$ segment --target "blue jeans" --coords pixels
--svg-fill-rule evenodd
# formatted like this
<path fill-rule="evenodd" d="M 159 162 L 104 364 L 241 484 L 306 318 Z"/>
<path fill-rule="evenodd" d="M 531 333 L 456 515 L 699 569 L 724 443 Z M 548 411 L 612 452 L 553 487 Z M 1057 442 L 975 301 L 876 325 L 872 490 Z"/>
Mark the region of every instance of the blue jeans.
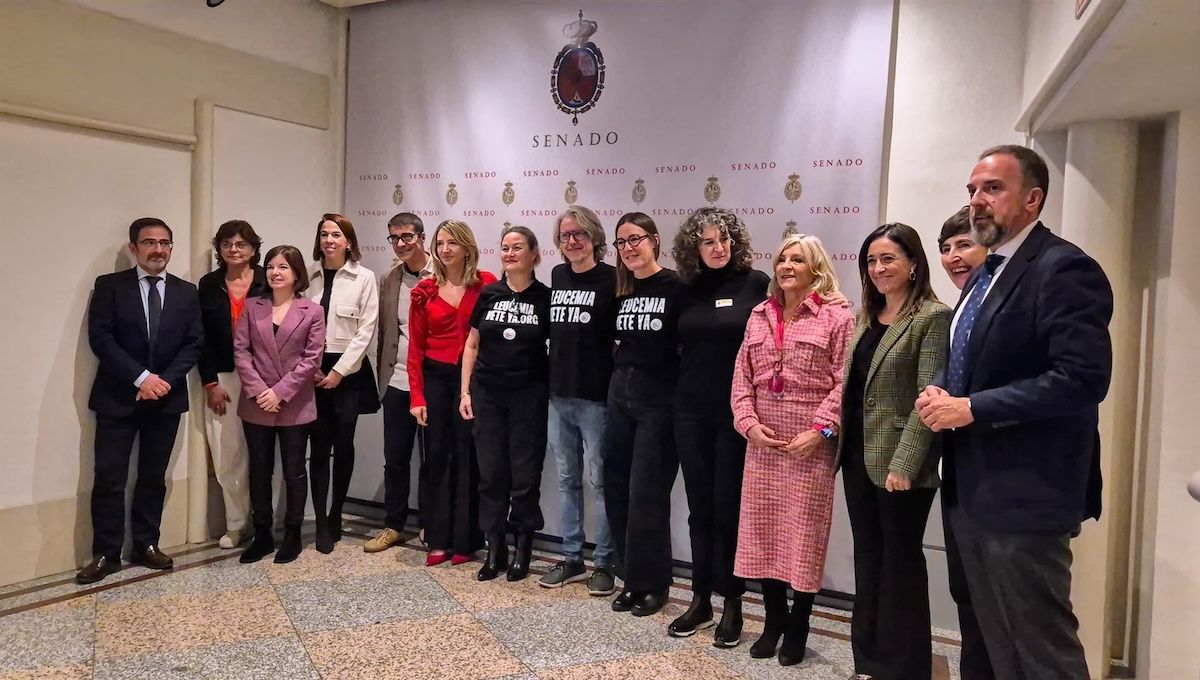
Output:
<path fill-rule="evenodd" d="M 583 467 L 586 460 L 589 485 L 595 497 L 595 518 L 597 529 L 593 557 L 597 567 L 611 567 L 614 546 L 605 509 L 603 475 L 603 445 L 607 415 L 606 403 L 575 398 L 551 397 L 549 401 L 548 430 L 548 445 L 557 463 L 562 515 L 563 553 L 565 560 L 581 561 L 584 538 L 584 503 L 582 489 Z"/>

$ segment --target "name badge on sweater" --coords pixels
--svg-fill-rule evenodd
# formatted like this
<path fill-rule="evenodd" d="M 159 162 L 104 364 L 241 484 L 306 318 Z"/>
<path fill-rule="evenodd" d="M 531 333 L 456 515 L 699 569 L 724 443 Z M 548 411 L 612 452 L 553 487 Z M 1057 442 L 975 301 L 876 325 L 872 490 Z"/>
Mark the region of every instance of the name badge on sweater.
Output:
<path fill-rule="evenodd" d="M 721 308 L 732 307 L 734 302 L 733 298 L 725 298 L 721 299 L 716 299 L 714 304 L 715 308 Z"/>

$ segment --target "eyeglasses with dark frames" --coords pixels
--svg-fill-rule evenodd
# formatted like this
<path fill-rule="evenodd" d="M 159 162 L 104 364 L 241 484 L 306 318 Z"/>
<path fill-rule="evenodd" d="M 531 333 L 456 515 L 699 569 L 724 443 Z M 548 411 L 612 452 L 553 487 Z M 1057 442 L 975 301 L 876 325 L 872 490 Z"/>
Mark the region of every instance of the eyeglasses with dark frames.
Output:
<path fill-rule="evenodd" d="M 623 250 L 627 244 L 632 249 L 637 248 L 640 243 L 653 237 L 649 234 L 645 234 L 643 235 L 633 235 L 626 238 L 618 238 L 613 243 L 614 248 L 618 250 Z"/>
<path fill-rule="evenodd" d="M 394 234 L 388 236 L 386 240 L 391 244 L 395 245 L 400 242 L 407 244 L 410 244 L 416 241 L 418 236 L 415 232 L 407 232 L 398 235 Z"/>

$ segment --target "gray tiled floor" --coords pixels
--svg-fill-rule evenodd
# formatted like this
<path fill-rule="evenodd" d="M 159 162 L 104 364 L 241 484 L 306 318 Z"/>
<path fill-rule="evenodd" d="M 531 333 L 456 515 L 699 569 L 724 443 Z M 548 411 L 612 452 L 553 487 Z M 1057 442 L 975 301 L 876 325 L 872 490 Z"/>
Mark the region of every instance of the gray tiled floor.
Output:
<path fill-rule="evenodd" d="M 175 572 L 100 593 L 96 596 L 100 602 L 111 602 L 178 595 L 194 595 L 270 585 L 266 575 L 257 564 L 243 565 L 234 560 L 227 560 L 198 568 Z"/>
<path fill-rule="evenodd" d="M 548 607 L 521 607 L 480 613 L 476 616 L 493 634 L 525 664 L 535 670 L 603 661 L 644 653 L 666 651 L 683 647 L 687 642 L 666 636 L 660 622 L 654 619 L 634 617 L 628 613 L 613 613 L 608 598 L 566 602 Z"/>
<path fill-rule="evenodd" d="M 0 673 L 49 666 L 58 666 L 89 661 L 93 655 L 95 606 L 93 601 L 89 599 L 69 604 L 61 604 L 0 618 Z"/>
<path fill-rule="evenodd" d="M 308 581 L 278 585 L 276 590 L 293 625 L 301 632 L 309 632 L 357 626 L 380 622 L 419 618 L 463 612 L 462 607 L 430 577 L 420 571 L 347 578 L 331 581 Z"/>
<path fill-rule="evenodd" d="M 146 680 L 228 678 L 274 680 L 319 679 L 319 675 L 309 660 L 299 639 L 293 635 L 289 635 L 188 650 L 101 661 L 96 664 L 94 680 L 123 679 L 142 679 Z"/>

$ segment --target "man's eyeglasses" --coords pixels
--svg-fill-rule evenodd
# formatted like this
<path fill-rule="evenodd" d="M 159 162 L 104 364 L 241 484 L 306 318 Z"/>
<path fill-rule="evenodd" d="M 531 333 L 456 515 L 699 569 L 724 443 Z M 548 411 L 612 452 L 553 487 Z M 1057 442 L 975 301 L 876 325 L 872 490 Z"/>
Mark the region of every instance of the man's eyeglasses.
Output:
<path fill-rule="evenodd" d="M 653 237 L 647 233 L 646 235 L 635 235 L 625 238 L 618 238 L 613 242 L 613 246 L 618 250 L 623 250 L 627 244 L 632 249 L 637 247 L 642 242 Z"/>
<path fill-rule="evenodd" d="M 253 246 L 249 243 L 244 241 L 230 242 L 232 241 L 222 241 L 219 245 L 221 250 L 233 250 L 244 251 L 251 250 Z"/>
<path fill-rule="evenodd" d="M 173 242 L 169 240 L 143 239 L 138 241 L 139 245 L 145 248 L 150 248 L 159 247 L 163 249 L 171 249 L 173 246 Z"/>
<path fill-rule="evenodd" d="M 404 233 L 397 235 L 388 235 L 387 240 L 390 244 L 395 245 L 400 242 L 407 244 L 410 244 L 416 241 L 418 237 L 416 233 Z"/>
<path fill-rule="evenodd" d="M 579 230 L 560 232 L 560 242 L 579 242 L 581 243 L 590 240 L 588 235 L 585 231 Z"/>

